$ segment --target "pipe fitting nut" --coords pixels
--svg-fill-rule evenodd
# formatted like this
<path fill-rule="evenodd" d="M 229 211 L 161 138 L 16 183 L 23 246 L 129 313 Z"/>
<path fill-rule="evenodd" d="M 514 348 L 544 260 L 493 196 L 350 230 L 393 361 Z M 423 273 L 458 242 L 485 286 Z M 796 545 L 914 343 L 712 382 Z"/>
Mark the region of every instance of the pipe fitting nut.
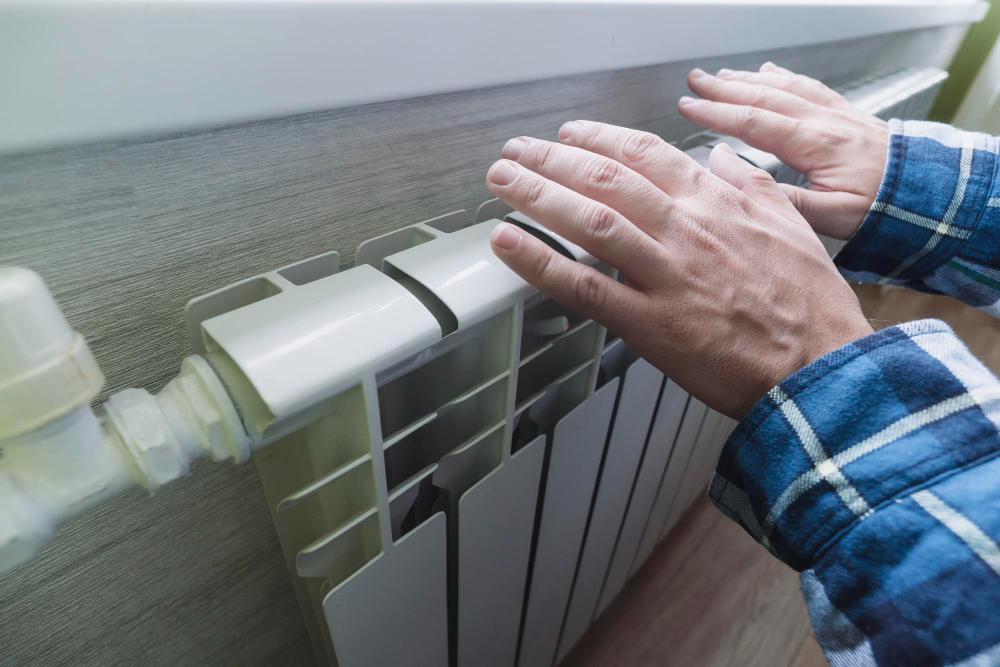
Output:
<path fill-rule="evenodd" d="M 146 481 L 146 486 L 153 492 L 189 473 L 188 459 L 175 437 L 156 400 L 149 392 L 141 389 L 128 389 L 111 396 L 105 405 L 108 417 Z"/>
<path fill-rule="evenodd" d="M 183 404 L 197 427 L 195 431 L 201 435 L 203 449 L 216 461 L 232 460 L 237 463 L 249 460 L 251 452 L 249 439 L 229 396 L 218 377 L 205 359 L 194 354 L 183 361 L 180 375 L 165 388 L 164 393 L 173 393 L 178 404 Z"/>

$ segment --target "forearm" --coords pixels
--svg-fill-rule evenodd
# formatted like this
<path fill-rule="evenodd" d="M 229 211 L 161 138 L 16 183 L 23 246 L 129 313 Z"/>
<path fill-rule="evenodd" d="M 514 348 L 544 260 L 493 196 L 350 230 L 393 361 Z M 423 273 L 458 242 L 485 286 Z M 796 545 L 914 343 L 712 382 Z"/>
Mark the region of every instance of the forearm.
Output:
<path fill-rule="evenodd" d="M 850 280 L 906 285 L 914 288 L 953 296 L 994 315 L 1000 316 L 1000 175 L 998 171 L 998 140 L 992 136 L 962 131 L 937 123 L 892 120 L 886 168 L 875 201 L 862 224 L 835 260 L 843 275 Z"/>
<path fill-rule="evenodd" d="M 991 617 L 1000 603 L 1000 486 L 1000 384 L 941 322 L 926 320 L 887 329 L 835 350 L 786 379 L 748 412 L 726 446 L 709 491 L 714 502 L 782 560 L 803 573 L 803 587 L 817 635 L 832 664 L 954 663 L 1000 644 L 1000 627 Z"/>

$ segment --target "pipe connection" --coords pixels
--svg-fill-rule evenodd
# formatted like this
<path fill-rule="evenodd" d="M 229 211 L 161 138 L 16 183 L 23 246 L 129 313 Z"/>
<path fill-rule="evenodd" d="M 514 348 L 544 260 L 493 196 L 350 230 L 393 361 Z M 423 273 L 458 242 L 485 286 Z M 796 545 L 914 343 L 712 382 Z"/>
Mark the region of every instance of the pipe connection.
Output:
<path fill-rule="evenodd" d="M 250 441 L 232 402 L 218 377 L 202 357 L 195 355 L 183 360 L 180 374 L 155 396 L 143 389 L 126 389 L 111 396 L 105 404 L 105 419 L 98 418 L 89 406 L 103 385 L 103 375 L 81 335 L 72 331 L 40 276 L 26 269 L 0 266 L 0 573 L 36 555 L 53 537 L 61 524 L 140 485 L 153 493 L 188 475 L 191 462 L 199 458 L 243 462 L 251 456 Z"/>

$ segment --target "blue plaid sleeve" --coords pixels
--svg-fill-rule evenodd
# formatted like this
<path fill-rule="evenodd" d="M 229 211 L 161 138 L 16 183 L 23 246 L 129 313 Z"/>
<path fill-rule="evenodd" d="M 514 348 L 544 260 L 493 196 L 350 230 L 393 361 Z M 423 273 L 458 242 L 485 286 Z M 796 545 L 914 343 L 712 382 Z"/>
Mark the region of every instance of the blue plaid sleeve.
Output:
<path fill-rule="evenodd" d="M 903 285 L 928 292 L 948 294 L 996 316 L 1000 316 L 1000 179 L 998 175 L 998 138 L 983 134 L 962 131 L 940 123 L 891 120 L 887 165 L 875 201 L 859 229 L 834 259 L 845 277 L 852 280 Z"/>
<path fill-rule="evenodd" d="M 713 502 L 777 557 L 801 572 L 801 583 L 817 639 L 833 667 L 869 665 L 1000 665 L 1000 416 L 1000 382 L 969 351 L 942 321 L 924 320 L 885 329 L 833 351 L 790 376 L 758 402 L 742 420 L 726 444 L 708 493 Z"/>

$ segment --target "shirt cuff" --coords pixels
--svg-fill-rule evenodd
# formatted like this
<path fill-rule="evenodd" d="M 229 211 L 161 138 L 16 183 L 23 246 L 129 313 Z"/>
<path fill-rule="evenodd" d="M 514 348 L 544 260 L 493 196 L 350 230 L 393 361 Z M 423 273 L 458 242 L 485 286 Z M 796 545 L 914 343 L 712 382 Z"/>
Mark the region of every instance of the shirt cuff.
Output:
<path fill-rule="evenodd" d="M 984 134 L 963 131 L 938 123 L 893 119 L 889 122 L 890 134 L 886 167 L 874 203 L 857 231 L 835 258 L 835 262 L 847 280 L 901 284 L 933 292 L 940 291 L 923 283 L 923 279 L 954 257 L 966 245 L 980 245 L 973 240 L 991 196 L 997 165 L 997 139 Z"/>
<path fill-rule="evenodd" d="M 969 352 L 946 324 L 937 320 L 922 320 L 884 329 L 828 353 L 785 379 L 751 408 L 727 441 L 709 488 L 710 499 L 772 553 L 797 570 L 808 569 L 847 531 L 885 506 L 923 486 L 996 454 L 1000 419 L 1000 382 Z"/>

